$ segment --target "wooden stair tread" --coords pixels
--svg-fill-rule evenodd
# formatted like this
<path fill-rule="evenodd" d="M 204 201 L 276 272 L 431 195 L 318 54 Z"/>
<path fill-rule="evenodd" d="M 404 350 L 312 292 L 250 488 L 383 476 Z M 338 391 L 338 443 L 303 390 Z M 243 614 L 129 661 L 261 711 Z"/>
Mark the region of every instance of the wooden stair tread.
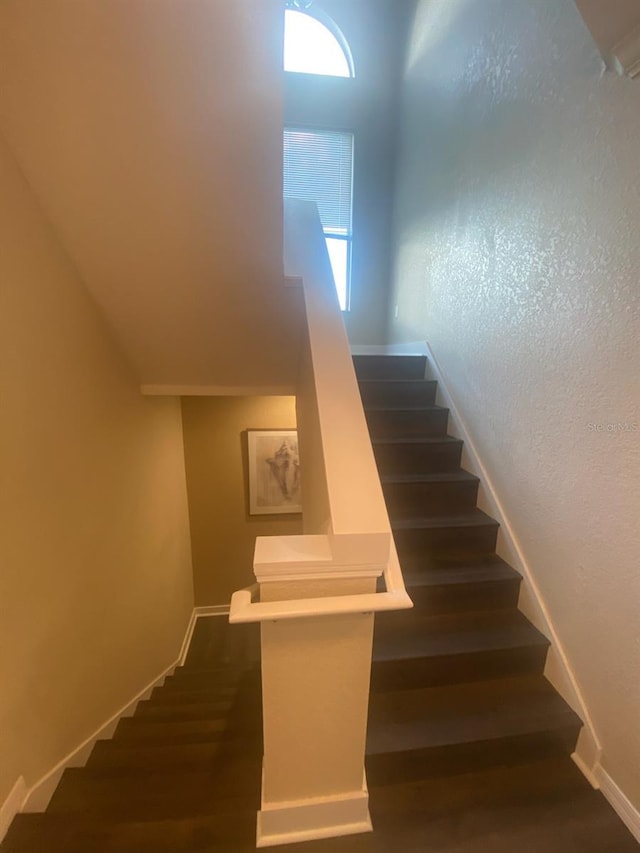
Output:
<path fill-rule="evenodd" d="M 155 720 L 151 717 L 135 717 L 121 719 L 113 736 L 113 741 L 126 740 L 152 741 L 166 737 L 174 738 L 180 735 L 205 736 L 212 738 L 224 737 L 229 723 L 225 718 L 213 719 L 186 719 L 175 718 L 170 720 L 164 719 Z"/>
<path fill-rule="evenodd" d="M 404 572 L 405 585 L 409 589 L 442 586 L 458 586 L 470 584 L 494 583 L 505 581 L 521 581 L 522 579 L 518 572 L 506 563 L 498 559 L 494 562 L 477 565 L 463 563 L 455 567 L 431 567 L 427 570 L 409 570 Z"/>
<path fill-rule="evenodd" d="M 487 613 L 469 613 L 438 616 L 422 619 L 407 619 L 403 630 L 376 635 L 373 656 L 374 662 L 416 658 L 451 656 L 483 651 L 549 645 L 549 641 L 518 612 L 491 611 Z M 397 614 L 384 614 L 393 617 Z"/>
<path fill-rule="evenodd" d="M 374 384 L 383 386 L 386 385 L 394 385 L 403 384 L 416 386 L 425 385 L 435 385 L 436 381 L 424 378 L 398 377 L 388 378 L 380 377 L 376 378 L 370 377 L 366 378 L 361 378 L 358 380 L 358 384 L 364 386 Z"/>
<path fill-rule="evenodd" d="M 100 741 L 96 743 L 86 766 L 91 767 L 114 767 L 127 770 L 139 770 L 147 773 L 159 766 L 170 768 L 203 764 L 208 766 L 217 759 L 225 745 L 219 740 L 209 741 L 176 742 L 172 741 L 163 743 L 145 744 L 119 742 L 115 749 L 112 741 Z"/>
<path fill-rule="evenodd" d="M 213 719 L 227 714 L 233 706 L 232 700 L 213 702 L 198 702 L 190 699 L 179 702 L 164 702 L 153 699 L 145 700 L 138 703 L 135 715 L 145 719 L 171 719 L 176 717 L 197 719 L 202 718 L 209 718 Z"/>
<path fill-rule="evenodd" d="M 237 692 L 236 688 L 214 689 L 185 685 L 168 685 L 154 688 L 149 699 L 158 705 L 179 705 L 185 703 L 193 704 L 204 703 L 232 703 Z"/>
<path fill-rule="evenodd" d="M 484 714 L 459 720 L 418 720 L 384 726 L 371 727 L 366 755 L 375 755 L 460 746 L 482 742 L 487 748 L 492 741 L 543 733 L 551 734 L 557 730 L 569 730 L 576 733 L 583 722 L 567 711 L 558 708 L 541 710 L 537 714 L 518 709 L 518 716 Z"/>
<path fill-rule="evenodd" d="M 392 522 L 392 530 L 399 530 L 467 527 L 487 526 L 499 527 L 499 523 L 482 511 L 476 508 L 472 511 L 454 515 L 434 515 L 393 517 Z"/>
<path fill-rule="evenodd" d="M 195 768 L 168 768 L 146 773 L 143 778 L 127 769 L 84 767 L 76 771 L 66 770 L 48 808 L 49 813 L 98 815 L 111 816 L 115 819 L 157 820 L 166 817 L 184 817 L 229 812 L 251 805 L 257 808 L 260 794 L 261 761 L 256 757 L 244 772 L 235 765 L 236 778 L 230 780 L 227 766 L 218 764 L 211 769 Z"/>
<path fill-rule="evenodd" d="M 234 680 L 223 684 L 218 683 L 208 675 L 201 675 L 195 672 L 191 672 L 167 678 L 162 686 L 162 691 L 167 693 L 172 692 L 206 691 L 212 693 L 217 693 L 219 697 L 229 696 L 233 696 L 236 692 L 239 686 Z"/>
<path fill-rule="evenodd" d="M 210 668 L 187 667 L 177 667 L 172 674 L 165 679 L 165 683 L 170 681 L 183 679 L 188 680 L 203 680 L 221 686 L 230 686 L 237 683 L 243 676 L 243 671 L 235 667 L 222 667 Z"/>
<path fill-rule="evenodd" d="M 414 413 L 418 412 L 433 413 L 438 413 L 449 412 L 449 409 L 435 404 L 426 404 L 410 406 L 405 403 L 399 404 L 386 404 L 379 403 L 366 406 L 366 413 L 371 412 L 403 412 Z"/>
<path fill-rule="evenodd" d="M 383 374 L 390 378 L 405 378 L 409 377 L 418 378 L 424 378 L 427 360 L 425 355 L 396 354 L 372 354 L 368 355 L 352 355 L 353 363 L 356 374 L 360 381 L 368 375 L 379 376 Z"/>
<path fill-rule="evenodd" d="M 136 716 L 147 717 L 165 716 L 173 713 L 216 716 L 227 713 L 233 708 L 233 698 L 229 696 L 211 700 L 199 701 L 191 696 L 184 696 L 180 702 L 164 702 L 155 698 L 141 700 L 136 707 Z"/>
<path fill-rule="evenodd" d="M 232 739 L 232 720 L 227 720 L 227 727 L 217 726 L 212 728 L 204 726 L 177 727 L 173 731 L 173 727 L 169 728 L 159 736 L 162 743 L 171 744 L 169 743 L 181 744 L 218 742 L 220 738 L 220 733 L 223 732 L 227 740 Z M 121 748 L 125 749 L 132 747 L 132 741 L 138 740 L 141 746 L 153 746 L 152 739 L 144 736 L 136 740 L 135 731 L 131 736 L 113 737 L 109 740 L 97 741 L 97 743 L 109 743 L 115 749 Z M 159 731 L 155 729 L 151 731 Z"/>
<path fill-rule="evenodd" d="M 373 447 L 385 445 L 425 445 L 436 446 L 440 445 L 445 446 L 462 446 L 463 442 L 459 439 L 448 435 L 427 435 L 415 436 L 410 435 L 406 436 L 391 436 L 371 437 L 371 443 Z"/>
<path fill-rule="evenodd" d="M 2 849 L 5 853 L 141 853 L 146 850 L 155 853 L 229 853 L 250 853 L 255 850 L 255 810 L 248 808 L 236 812 L 172 819 L 160 819 L 153 821 L 116 821 L 96 815 L 87 818 L 80 815 L 57 814 L 19 815 Z"/>
<path fill-rule="evenodd" d="M 449 472 L 450 471 L 423 473 L 385 473 L 380 476 L 381 485 L 396 485 L 446 482 L 447 483 L 478 483 L 480 478 L 464 470 L 460 469 L 461 470 Z"/>
<path fill-rule="evenodd" d="M 451 853 L 554 853 L 637 853 L 637 844 L 600 793 L 593 790 L 574 764 L 565 754 L 541 759 L 534 757 L 518 765 L 503 765 L 450 776 L 441 776 L 370 788 L 370 805 L 377 832 L 394 845 L 388 849 Z"/>
<path fill-rule="evenodd" d="M 541 676 L 503 679 L 465 684 L 374 694 L 370 708 L 367 754 L 373 754 L 457 745 L 571 727 L 578 727 L 582 724 L 579 718 Z"/>

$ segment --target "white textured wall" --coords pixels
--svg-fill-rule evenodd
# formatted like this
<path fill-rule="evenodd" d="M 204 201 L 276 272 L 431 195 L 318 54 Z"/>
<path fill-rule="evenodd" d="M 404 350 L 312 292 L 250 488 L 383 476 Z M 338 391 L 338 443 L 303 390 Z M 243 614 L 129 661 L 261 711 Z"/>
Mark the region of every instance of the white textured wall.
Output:
<path fill-rule="evenodd" d="M 407 51 L 396 218 L 396 253 L 391 335 L 393 340 L 429 339 L 497 488 L 568 653 L 604 747 L 603 765 L 640 807 L 640 114 L 640 82 L 603 74 L 598 53 L 572 0 L 423 0 L 419 3 Z M 629 431 L 608 431 L 606 424 L 629 424 Z"/>

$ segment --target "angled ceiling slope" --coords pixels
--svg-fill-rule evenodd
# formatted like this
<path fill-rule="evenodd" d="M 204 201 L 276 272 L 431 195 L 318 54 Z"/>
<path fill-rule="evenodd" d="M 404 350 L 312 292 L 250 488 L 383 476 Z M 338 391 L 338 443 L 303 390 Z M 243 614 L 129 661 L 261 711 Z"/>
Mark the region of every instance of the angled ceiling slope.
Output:
<path fill-rule="evenodd" d="M 282 284 L 282 9 L 278 0 L 179 3 L 167 0 L 5 0 L 0 5 L 0 128 L 58 236 L 112 328 L 142 385 L 231 391 L 240 389 L 281 390 L 294 383 L 299 302 Z"/>
<path fill-rule="evenodd" d="M 640 76 L 640 1 L 632 0 L 576 0 L 576 4 L 584 19 L 606 63 L 619 73 L 632 77 Z"/>

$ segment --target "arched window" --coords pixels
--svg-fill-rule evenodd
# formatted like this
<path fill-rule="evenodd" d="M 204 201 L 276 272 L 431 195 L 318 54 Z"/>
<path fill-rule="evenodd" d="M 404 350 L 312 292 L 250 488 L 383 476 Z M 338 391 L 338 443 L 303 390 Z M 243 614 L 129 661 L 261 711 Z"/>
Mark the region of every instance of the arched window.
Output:
<path fill-rule="evenodd" d="M 352 56 L 345 38 L 331 19 L 320 11 L 301 11 L 295 8 L 287 8 L 285 12 L 284 71 L 319 75 L 351 78 L 355 76 Z"/>

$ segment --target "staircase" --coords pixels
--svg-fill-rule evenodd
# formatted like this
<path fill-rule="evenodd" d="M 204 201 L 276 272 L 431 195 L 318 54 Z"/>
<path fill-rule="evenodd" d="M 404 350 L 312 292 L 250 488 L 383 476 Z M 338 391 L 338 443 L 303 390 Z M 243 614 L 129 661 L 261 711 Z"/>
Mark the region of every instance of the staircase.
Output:
<path fill-rule="evenodd" d="M 405 581 L 415 606 L 412 611 L 378 615 L 376 621 L 368 745 L 367 775 L 370 785 L 522 762 L 543 756 L 568 756 L 574 749 L 581 722 L 542 675 L 549 643 L 517 610 L 520 576 L 495 553 L 498 524 L 476 507 L 479 480 L 460 468 L 462 441 L 446 435 L 448 410 L 435 405 L 436 382 L 425 380 L 425 357 L 356 356 L 354 360 L 369 428 Z"/>
<path fill-rule="evenodd" d="M 520 576 L 495 554 L 498 524 L 476 508 L 478 480 L 460 468 L 462 442 L 446 435 L 448 411 L 435 405 L 436 384 L 425 380 L 424 357 L 356 357 L 356 370 L 405 580 L 415 609 L 376 615 L 366 765 L 374 833 L 271 848 L 282 853 L 515 853 L 637 853 L 638 845 L 599 792 L 594 792 L 569 758 L 582 723 L 542 676 L 549 642 L 517 611 Z M 259 807 L 262 757 L 259 640 L 256 626 L 231 626 L 220 617 L 198 620 L 187 661 L 139 704 L 134 717 L 120 721 L 112 740 L 97 742 L 85 768 L 66 770 L 45 814 L 16 816 L 0 853 L 245 853 L 255 850 L 256 811 Z"/>
<path fill-rule="evenodd" d="M 133 717 L 121 719 L 111 740 L 97 741 L 85 768 L 66 769 L 45 813 L 17 815 L 1 848 L 2 853 L 101 853 L 203 853 L 207 851 L 249 851 L 255 849 L 255 814 L 259 807 L 262 753 L 259 719 L 260 681 L 257 654 L 258 637 L 245 628 L 242 632 L 230 632 L 225 618 L 198 620 L 187 659 L 161 686 L 154 689 L 149 699 L 139 703 Z"/>
<path fill-rule="evenodd" d="M 521 576 L 495 553 L 499 524 L 476 507 L 479 480 L 461 468 L 462 441 L 447 435 L 448 410 L 435 404 L 437 383 L 425 379 L 426 358 L 414 356 L 354 356 L 354 364 L 405 583 L 415 609 L 376 615 L 366 766 L 371 812 L 378 840 L 370 849 L 469 853 L 630 853 L 639 847 L 601 795 L 592 790 L 571 759 L 582 722 L 542 675 L 549 643 L 517 609 Z"/>

